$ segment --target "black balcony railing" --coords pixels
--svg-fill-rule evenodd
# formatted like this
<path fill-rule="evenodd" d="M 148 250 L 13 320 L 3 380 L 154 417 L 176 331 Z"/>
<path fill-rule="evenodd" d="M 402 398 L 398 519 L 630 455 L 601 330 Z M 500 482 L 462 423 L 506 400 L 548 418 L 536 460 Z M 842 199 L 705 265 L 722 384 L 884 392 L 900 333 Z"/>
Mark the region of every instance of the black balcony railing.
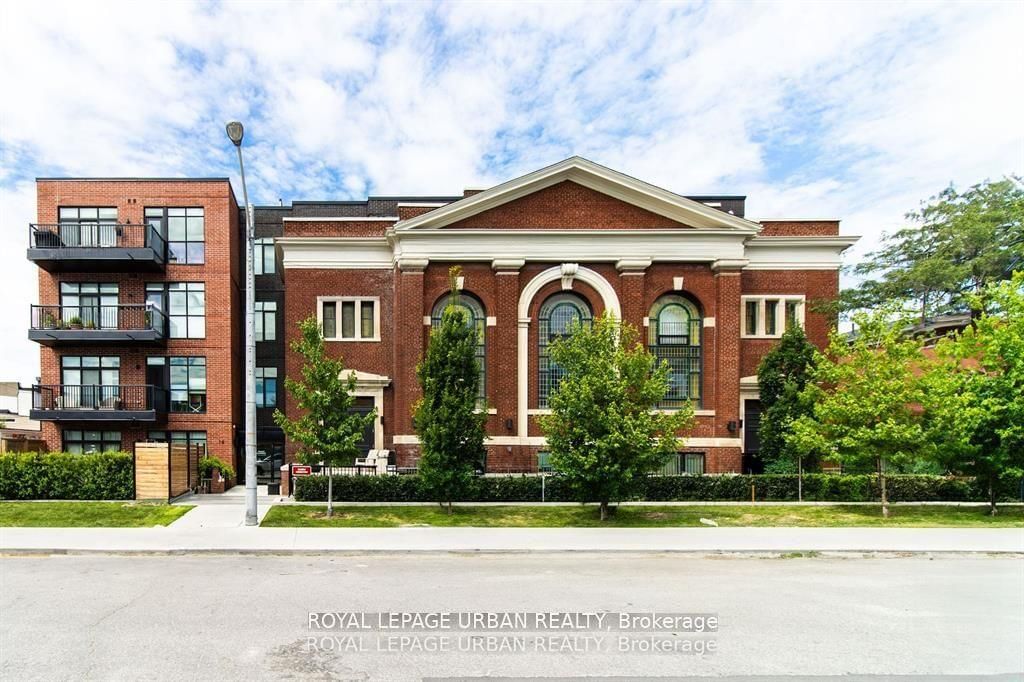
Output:
<path fill-rule="evenodd" d="M 109 412 L 146 412 L 154 409 L 154 387 L 150 385 L 113 385 L 92 384 L 88 385 L 33 385 L 33 411 L 50 412 L 83 412 L 82 418 L 88 419 L 88 413 Z"/>
<path fill-rule="evenodd" d="M 167 250 L 166 241 L 157 226 L 144 224 L 81 223 L 33 224 L 29 225 L 30 235 L 29 248 L 42 250 L 53 249 L 152 249 L 160 262 L 166 262 Z"/>
<path fill-rule="evenodd" d="M 151 304 L 116 304 L 114 305 L 32 305 L 30 309 L 30 329 L 38 331 L 56 331 L 79 330 L 84 333 L 77 336 L 83 337 L 92 332 L 155 332 L 159 338 L 165 337 L 167 323 L 165 313 Z M 102 334 L 105 338 L 111 334 Z"/>

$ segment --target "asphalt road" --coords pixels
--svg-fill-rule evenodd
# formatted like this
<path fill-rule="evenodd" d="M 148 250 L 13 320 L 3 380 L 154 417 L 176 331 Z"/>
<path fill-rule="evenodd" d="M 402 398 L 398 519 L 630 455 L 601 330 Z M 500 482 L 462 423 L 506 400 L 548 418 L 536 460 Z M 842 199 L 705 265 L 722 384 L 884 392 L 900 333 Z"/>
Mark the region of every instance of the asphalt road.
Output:
<path fill-rule="evenodd" d="M 645 676 L 918 673 L 1024 673 L 1024 564 L 1019 557 L 766 558 L 731 556 L 533 554 L 529 555 L 396 555 L 311 557 L 293 556 L 11 557 L 0 560 L 0 680 L 183 679 L 224 680 L 299 679 L 397 680 L 481 676 L 531 677 L 610 676 L 633 679 Z M 374 615 L 359 623 L 318 620 L 332 629 L 310 630 L 310 612 L 573 612 L 579 625 L 591 625 L 603 613 L 602 629 L 576 630 L 552 629 L 565 621 L 550 615 L 522 630 L 409 630 L 340 630 L 339 625 L 379 624 Z M 717 631 L 681 632 L 689 624 L 677 620 L 661 632 L 623 632 L 603 629 L 621 614 L 653 612 L 714 614 L 719 620 Z"/>

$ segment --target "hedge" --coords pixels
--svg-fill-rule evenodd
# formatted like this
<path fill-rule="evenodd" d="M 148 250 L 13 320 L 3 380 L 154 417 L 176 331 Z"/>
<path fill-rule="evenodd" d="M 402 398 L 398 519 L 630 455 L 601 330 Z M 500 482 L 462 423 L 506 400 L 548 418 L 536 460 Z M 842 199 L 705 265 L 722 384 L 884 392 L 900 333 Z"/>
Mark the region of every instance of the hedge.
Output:
<path fill-rule="evenodd" d="M 750 501 L 752 484 L 755 498 L 760 501 L 795 501 L 797 497 L 797 475 L 719 475 L 681 476 L 651 476 L 641 482 L 635 500 L 660 501 Z M 885 478 L 890 501 L 959 501 L 987 502 L 986 485 L 973 479 L 930 475 L 892 475 Z M 334 476 L 333 495 L 335 501 L 368 502 L 434 502 L 422 489 L 417 475 L 400 476 Z M 811 501 L 862 502 L 879 500 L 878 478 L 873 475 L 806 474 L 804 478 L 804 500 Z M 542 480 L 538 475 L 478 476 L 461 502 L 512 502 L 541 501 Z M 297 501 L 326 501 L 327 482 L 325 475 L 296 478 L 294 495 Z M 549 475 L 544 482 L 544 500 L 554 502 L 576 501 L 563 478 Z M 1020 479 L 1005 479 L 1000 484 L 999 497 L 1002 502 L 1019 500 Z"/>
<path fill-rule="evenodd" d="M 134 467 L 132 454 L 123 452 L 112 452 L 88 454 L 25 452 L 0 455 L 0 499 L 13 500 L 43 499 L 86 500 L 125 500 L 134 498 Z"/>

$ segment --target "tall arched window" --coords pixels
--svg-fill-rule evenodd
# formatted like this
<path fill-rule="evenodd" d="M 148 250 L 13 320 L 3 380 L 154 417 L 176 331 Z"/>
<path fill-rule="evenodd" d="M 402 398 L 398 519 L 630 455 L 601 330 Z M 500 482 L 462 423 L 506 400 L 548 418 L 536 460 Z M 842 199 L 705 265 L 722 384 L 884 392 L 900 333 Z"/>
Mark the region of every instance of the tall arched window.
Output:
<path fill-rule="evenodd" d="M 692 401 L 700 408 L 702 396 L 702 366 L 703 362 L 701 342 L 702 320 L 695 304 L 680 296 L 671 295 L 659 298 L 651 310 L 649 317 L 649 349 L 658 359 L 667 361 L 671 368 L 670 384 L 668 392 L 658 407 L 669 408 L 680 407 L 687 401 Z"/>
<path fill-rule="evenodd" d="M 463 310 L 468 325 L 477 331 L 476 357 L 480 370 L 480 379 L 478 389 L 478 395 L 481 400 L 486 399 L 486 319 L 484 309 L 480 302 L 469 294 L 460 293 L 456 297 L 455 306 Z M 447 294 L 438 300 L 433 309 L 431 318 L 432 328 L 440 325 L 442 314 L 451 301 L 451 297 Z"/>
<path fill-rule="evenodd" d="M 538 359 L 539 377 L 538 386 L 539 408 L 546 408 L 549 394 L 556 388 L 565 372 L 549 358 L 549 347 L 551 343 L 560 338 L 567 336 L 573 322 L 587 324 L 593 319 L 589 305 L 577 295 L 564 293 L 555 295 L 546 300 L 540 309 L 538 331 Z"/>

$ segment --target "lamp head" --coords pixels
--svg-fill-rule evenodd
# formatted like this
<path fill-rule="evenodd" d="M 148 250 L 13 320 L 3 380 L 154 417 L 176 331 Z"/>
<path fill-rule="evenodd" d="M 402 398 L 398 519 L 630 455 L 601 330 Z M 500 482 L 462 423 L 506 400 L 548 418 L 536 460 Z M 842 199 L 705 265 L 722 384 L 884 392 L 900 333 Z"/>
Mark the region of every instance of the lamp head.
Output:
<path fill-rule="evenodd" d="M 226 124 L 227 135 L 233 144 L 237 147 L 241 144 L 244 134 L 244 129 L 242 123 L 237 121 L 233 121 Z"/>

